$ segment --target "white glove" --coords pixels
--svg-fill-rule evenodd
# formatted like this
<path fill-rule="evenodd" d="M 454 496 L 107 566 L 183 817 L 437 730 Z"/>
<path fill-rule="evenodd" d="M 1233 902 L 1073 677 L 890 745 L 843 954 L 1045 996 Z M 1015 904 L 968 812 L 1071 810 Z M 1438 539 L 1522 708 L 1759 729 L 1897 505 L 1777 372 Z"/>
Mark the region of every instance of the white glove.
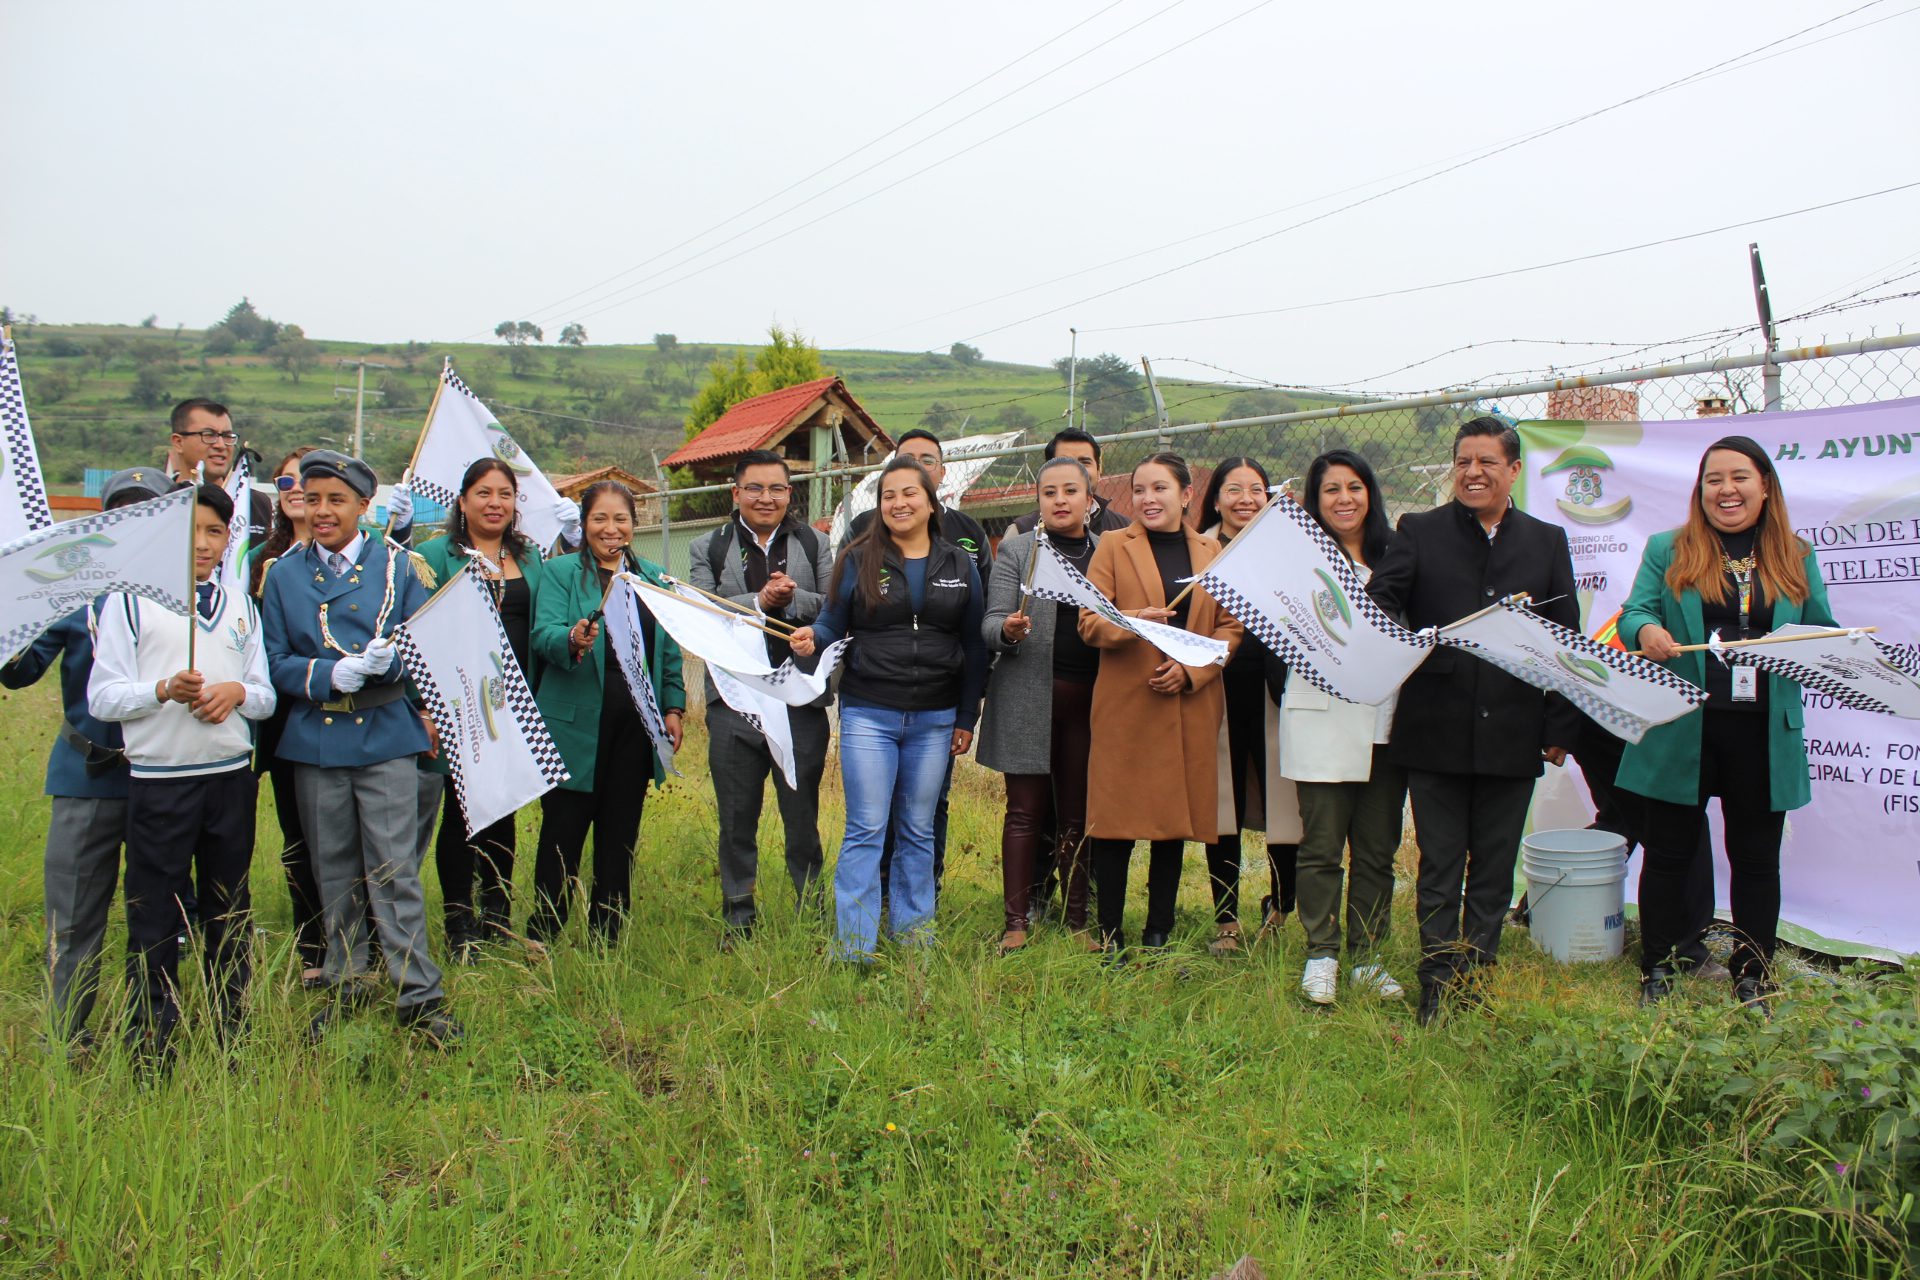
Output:
<path fill-rule="evenodd" d="M 377 677 L 385 675 L 391 668 L 395 655 L 395 648 L 389 640 L 376 640 L 370 643 L 362 655 L 364 671 L 368 677 Z"/>
<path fill-rule="evenodd" d="M 335 690 L 342 693 L 353 693 L 363 688 L 367 680 L 366 658 L 362 655 L 350 655 L 337 660 L 333 669 L 331 681 Z"/>
<path fill-rule="evenodd" d="M 561 536 L 568 544 L 577 546 L 583 542 L 583 530 L 580 506 L 572 498 L 558 497 L 556 511 L 560 519 Z"/>
<path fill-rule="evenodd" d="M 413 522 L 413 496 L 411 490 L 411 481 L 408 477 L 391 488 L 387 505 L 390 524 L 396 529 L 408 528 Z"/>

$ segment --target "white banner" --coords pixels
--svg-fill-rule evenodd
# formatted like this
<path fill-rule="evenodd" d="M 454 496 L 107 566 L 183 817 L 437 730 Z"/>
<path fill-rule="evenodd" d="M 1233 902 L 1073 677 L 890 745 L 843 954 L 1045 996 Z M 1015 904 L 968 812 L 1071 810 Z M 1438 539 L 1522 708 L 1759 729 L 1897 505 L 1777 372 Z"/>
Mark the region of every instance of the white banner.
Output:
<path fill-rule="evenodd" d="M 1910 646 L 1906 651 L 1860 632 L 1835 633 L 1832 629 L 1802 624 L 1788 624 L 1769 634 L 1769 643 L 1728 648 L 1723 651 L 1732 663 L 1752 666 L 1785 677 L 1848 708 L 1909 719 L 1920 719 L 1920 658 Z"/>
<path fill-rule="evenodd" d="M 449 765 L 470 836 L 512 814 L 570 777 L 511 649 L 488 583 L 471 567 L 459 573 L 392 634 L 393 642 L 435 725 L 439 751 Z"/>
<path fill-rule="evenodd" d="M 1043 534 L 1036 540 L 1037 563 L 1026 591 L 1029 596 L 1092 610 L 1111 623 L 1142 638 L 1176 662 L 1189 666 L 1225 665 L 1229 648 L 1228 643 L 1163 623 L 1126 616 L 1069 562 L 1053 549 Z"/>
<path fill-rule="evenodd" d="M 223 589 L 240 597 L 248 596 L 250 587 L 249 560 L 251 549 L 251 465 L 245 450 L 239 450 L 223 488 L 235 506 L 230 522 L 228 546 L 219 572 Z"/>
<path fill-rule="evenodd" d="M 945 506 L 957 507 L 963 496 L 996 459 L 969 457 L 974 453 L 998 449 L 1015 443 L 1024 432 L 1012 432 L 966 436 L 942 442 L 943 477 L 938 487 L 938 499 Z M 829 545 L 836 549 L 846 541 L 853 519 L 877 507 L 880 470 L 862 478 L 835 509 L 830 528 Z M 880 461 L 882 466 L 895 455 L 890 453 Z"/>
<path fill-rule="evenodd" d="M 1609 640 L 1649 536 L 1684 523 L 1700 458 L 1707 445 L 1730 432 L 1751 436 L 1773 456 L 1797 533 L 1815 546 L 1835 617 L 1843 625 L 1877 625 L 1880 639 L 1913 659 L 1920 626 L 1920 399 L 1839 408 L 1655 423 L 1539 421 L 1518 424 L 1526 453 L 1515 499 L 1525 510 L 1567 528 L 1588 634 Z M 1920 818 L 1920 723 L 1849 709 L 1830 693 L 1810 689 L 1803 693 L 1813 799 L 1789 816 L 1782 863 L 1784 919 L 1819 936 L 1904 953 L 1920 952 L 1920 885 L 1912 855 L 1916 818 Z M 1723 906 L 1726 871 L 1719 862 Z"/>
<path fill-rule="evenodd" d="M 1416 633 L 1396 623 L 1374 604 L 1345 554 L 1305 508 L 1283 491 L 1241 532 L 1199 577 L 1199 585 L 1301 677 L 1322 691 L 1351 702 L 1375 706 L 1389 698 L 1425 658 L 1435 642 L 1431 635 Z"/>
<path fill-rule="evenodd" d="M 518 491 L 519 530 L 545 554 L 561 532 L 561 498 L 541 470 L 502 427 L 493 414 L 453 372 L 449 358 L 443 368 L 440 390 L 423 434 L 412 470 L 413 489 L 450 510 L 456 506 L 463 476 L 472 463 L 486 456 L 500 459 L 515 473 Z"/>
<path fill-rule="evenodd" d="M 54 525 L 28 416 L 16 345 L 8 334 L 0 333 L 0 428 L 5 435 L 0 441 L 0 543 L 10 542 Z"/>
<path fill-rule="evenodd" d="M 663 771 L 674 776 L 681 776 L 674 763 L 674 750 L 649 672 L 639 598 L 635 589 L 640 583 L 632 575 L 623 573 L 617 578 L 606 601 L 603 618 L 608 651 L 620 664 L 630 691 Z"/>
<path fill-rule="evenodd" d="M 1678 719 L 1706 700 L 1707 692 L 1654 663 L 1595 642 L 1534 613 L 1521 603 L 1510 600 L 1439 629 L 1439 643 L 1465 650 L 1540 689 L 1565 697 L 1615 735 L 1629 742 L 1639 742 L 1651 727 Z"/>
<path fill-rule="evenodd" d="M 771 756 L 790 789 L 799 789 L 790 724 L 784 704 L 760 687 L 735 676 L 724 668 L 709 663 L 707 670 L 722 700 L 763 735 Z"/>
<path fill-rule="evenodd" d="M 0 546 L 0 655 L 12 655 L 55 622 L 104 592 L 124 591 L 143 597 L 185 617 L 192 601 L 192 561 L 193 489 L 181 488 L 161 497 L 55 525 Z"/>

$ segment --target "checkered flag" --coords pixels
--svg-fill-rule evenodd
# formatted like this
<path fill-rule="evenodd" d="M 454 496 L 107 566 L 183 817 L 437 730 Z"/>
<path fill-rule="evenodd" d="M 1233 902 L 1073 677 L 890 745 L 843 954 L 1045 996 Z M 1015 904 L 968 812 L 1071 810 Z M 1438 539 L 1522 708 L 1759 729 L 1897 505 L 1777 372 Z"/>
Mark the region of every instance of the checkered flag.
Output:
<path fill-rule="evenodd" d="M 544 552 L 559 536 L 566 504 L 531 457 L 518 445 L 485 404 L 453 370 L 450 359 L 446 363 L 409 472 L 415 492 L 451 511 L 457 503 L 462 478 L 470 465 L 483 458 L 497 459 L 513 473 L 518 493 L 516 506 L 519 531 Z"/>
<path fill-rule="evenodd" d="M 13 654 L 50 625 L 105 592 L 126 592 L 152 601 L 185 618 L 191 611 L 189 548 L 192 540 L 193 490 L 185 487 L 158 498 L 57 524 L 0 546 L 0 654 Z"/>
<path fill-rule="evenodd" d="M 1910 650 L 1884 643 L 1860 630 L 1841 630 L 1794 624 L 1777 629 L 1766 638 L 1770 642 L 1722 650 L 1731 663 L 1750 666 L 1790 680 L 1829 697 L 1847 708 L 1920 720 L 1920 662 Z"/>
<path fill-rule="evenodd" d="M 1564 696 L 1615 736 L 1637 744 L 1653 726 L 1677 719 L 1704 703 L 1708 693 L 1658 664 L 1599 643 L 1536 614 L 1516 598 L 1439 629 L 1438 643 L 1465 651 L 1542 690 Z"/>
<path fill-rule="evenodd" d="M 30 426 L 16 346 L 10 335 L 0 335 L 0 427 L 4 427 L 4 440 L 0 442 L 0 543 L 10 542 L 54 524 Z"/>
<path fill-rule="evenodd" d="M 1093 611 L 1104 620 L 1143 639 L 1174 661 L 1194 668 L 1225 664 L 1228 654 L 1228 643 L 1178 627 L 1125 615 L 1042 535 L 1036 538 L 1032 580 L 1024 587 L 1029 596 Z"/>
<path fill-rule="evenodd" d="M 393 632 L 393 642 L 438 732 L 438 750 L 449 765 L 470 836 L 507 816 L 569 778 L 569 773 L 515 658 L 488 583 L 471 562 Z"/>

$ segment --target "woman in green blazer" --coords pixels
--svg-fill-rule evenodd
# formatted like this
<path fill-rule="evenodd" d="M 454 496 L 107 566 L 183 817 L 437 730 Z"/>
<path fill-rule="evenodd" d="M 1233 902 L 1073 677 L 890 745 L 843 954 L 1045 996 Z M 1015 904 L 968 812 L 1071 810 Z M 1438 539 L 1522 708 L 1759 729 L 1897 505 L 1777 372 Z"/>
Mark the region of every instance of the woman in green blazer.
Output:
<path fill-rule="evenodd" d="M 531 645 L 532 623 L 546 570 L 537 548 L 517 530 L 518 482 L 513 471 L 497 458 L 482 458 L 468 467 L 445 536 L 429 542 L 416 551 L 416 563 L 424 562 L 423 580 L 430 589 L 442 587 L 471 563 L 491 586 L 512 653 L 531 687 L 536 685 L 538 662 Z M 442 816 L 435 844 L 435 860 L 442 888 L 449 951 L 456 963 L 473 963 L 482 942 L 497 939 L 511 932 L 511 890 L 516 847 L 515 818 L 511 815 L 469 836 L 456 789 L 443 784 Z M 449 770 L 444 756 L 437 752 L 420 758 L 422 769 L 445 776 Z M 480 903 L 474 903 L 477 877 Z"/>
<path fill-rule="evenodd" d="M 1816 557 L 1793 531 L 1777 475 L 1765 450 L 1748 437 L 1730 436 L 1713 443 L 1702 457 L 1686 526 L 1651 537 L 1617 628 L 1622 639 L 1709 692 L 1706 704 L 1682 718 L 1654 728 L 1624 751 L 1617 784 L 1647 798 L 1639 900 L 1643 938 L 1642 1003 L 1655 1003 L 1671 992 L 1673 950 L 1687 932 L 1686 885 L 1708 796 L 1720 797 L 1736 945 L 1730 965 L 1736 1001 L 1765 1013 L 1781 900 L 1779 861 L 1785 814 L 1810 800 L 1800 687 L 1786 679 L 1714 660 L 1704 651 L 1678 652 L 1681 646 L 1760 636 L 1789 622 L 1835 626 Z"/>
<path fill-rule="evenodd" d="M 609 943 L 616 939 L 627 910 L 633 857 L 648 779 L 664 782 L 651 737 L 637 709 L 618 659 L 610 659 L 598 617 L 613 575 L 626 570 L 664 587 L 664 570 L 635 556 L 630 547 L 637 516 L 634 495 L 618 481 L 601 481 L 587 488 L 581 499 L 584 542 L 581 550 L 548 563 L 533 626 L 533 651 L 542 668 L 536 699 L 571 777 L 544 797 L 535 871 L 536 902 L 527 932 L 538 941 L 550 940 L 564 928 L 589 829 L 595 845 L 588 926 Z M 679 749 L 685 700 L 680 649 L 641 606 L 642 631 L 652 683 L 673 749 Z"/>

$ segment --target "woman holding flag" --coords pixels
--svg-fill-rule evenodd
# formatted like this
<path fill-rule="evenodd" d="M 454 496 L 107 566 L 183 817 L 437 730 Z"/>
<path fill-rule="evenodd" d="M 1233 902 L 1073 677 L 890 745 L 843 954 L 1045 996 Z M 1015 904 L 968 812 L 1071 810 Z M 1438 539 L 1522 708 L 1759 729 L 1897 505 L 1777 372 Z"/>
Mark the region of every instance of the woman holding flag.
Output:
<path fill-rule="evenodd" d="M 1786 813 L 1811 800 L 1800 690 L 1784 677 L 1708 659 L 1708 639 L 1745 640 L 1793 623 L 1835 626 L 1818 563 L 1810 546 L 1795 535 L 1773 463 L 1764 448 L 1746 436 L 1727 436 L 1703 453 L 1685 525 L 1649 538 L 1618 631 L 1652 660 L 1708 691 L 1700 709 L 1651 730 L 1624 749 L 1617 784 L 1647 798 L 1639 903 L 1643 928 L 1642 1003 L 1655 1003 L 1670 994 L 1675 976 L 1671 955 L 1689 932 L 1687 885 L 1707 798 L 1720 797 L 1736 944 L 1730 965 L 1735 1001 L 1765 1013 L 1781 902 L 1780 853 Z"/>
<path fill-rule="evenodd" d="M 1040 531 L 1012 534 L 1001 543 L 990 578 L 982 630 L 987 645 L 997 656 L 989 678 L 978 751 L 980 763 L 1005 775 L 1006 801 L 1002 842 L 1005 925 L 999 948 L 1003 954 L 1025 946 L 1030 928 L 1030 899 L 1042 841 L 1052 832 L 1055 866 L 1062 869 L 1067 928 L 1084 937 L 1087 924 L 1089 865 L 1083 846 L 1093 687 L 1101 654 L 1078 633 L 1078 607 L 1043 600 L 1031 608 L 1026 590 L 1037 557 L 1052 552 L 1085 574 L 1099 537 L 1087 524 L 1093 498 L 1091 475 L 1078 459 L 1058 455 L 1042 465 L 1037 478 Z"/>
<path fill-rule="evenodd" d="M 846 794 L 846 825 L 835 874 L 838 957 L 853 962 L 869 962 L 877 942 L 881 899 L 879 865 L 889 825 L 895 832 L 890 924 L 893 935 L 930 941 L 935 907 L 933 825 L 950 758 L 969 749 L 988 670 L 982 628 L 984 593 L 971 555 L 943 538 L 934 481 L 917 460 L 903 455 L 891 460 L 880 472 L 876 515 L 842 552 L 830 578 L 827 603 L 813 625 L 793 632 L 791 650 L 802 659 L 846 636 L 854 639 L 841 675 L 841 765 Z"/>
<path fill-rule="evenodd" d="M 1137 634 L 1083 608 L 1079 620 L 1080 635 L 1102 653 L 1093 694 L 1087 818 L 1103 948 L 1118 954 L 1129 862 L 1137 840 L 1151 841 L 1147 917 L 1141 945 L 1164 948 L 1171 932 L 1185 841 L 1213 844 L 1236 820 L 1222 808 L 1217 748 L 1225 708 L 1220 666 L 1188 667 L 1167 657 Z M 1184 591 L 1183 582 L 1202 571 L 1220 554 L 1220 543 L 1193 530 L 1185 520 L 1193 495 L 1190 470 L 1178 455 L 1158 452 L 1136 466 L 1132 474 L 1133 526 L 1100 540 L 1085 576 L 1122 614 L 1187 630 L 1235 646 L 1243 636 L 1242 627 L 1203 592 Z"/>
<path fill-rule="evenodd" d="M 429 589 L 446 584 L 470 565 L 490 587 L 514 658 L 531 688 L 537 688 L 537 662 L 532 651 L 532 620 L 546 569 L 539 552 L 518 530 L 518 485 L 514 472 L 500 458 L 484 457 L 467 467 L 445 536 L 427 543 L 419 552 L 431 574 Z M 456 963 L 472 963 L 482 942 L 495 939 L 511 930 L 510 904 L 516 839 L 512 814 L 469 836 L 456 788 L 444 787 L 443 810 L 435 845 L 435 860 L 442 891 L 449 951 Z M 445 775 L 450 770 L 443 753 L 421 757 L 421 768 Z M 479 906 L 475 904 L 476 872 L 479 884 Z"/>
<path fill-rule="evenodd" d="M 541 668 L 536 701 L 571 777 L 543 798 L 535 868 L 535 903 L 527 933 L 541 943 L 556 937 L 566 923 L 588 833 L 594 833 L 595 850 L 588 925 L 608 943 L 616 941 L 627 910 L 633 854 L 637 841 L 648 775 L 636 778 L 627 770 L 644 761 L 656 786 L 666 777 L 621 660 L 609 654 L 601 619 L 617 575 L 626 571 L 665 588 L 662 567 L 636 557 L 630 546 L 637 520 L 635 497 L 623 484 L 609 480 L 590 485 L 581 497 L 584 547 L 545 564 L 533 610 L 530 653 Z M 680 649 L 641 605 L 640 614 L 647 669 L 673 750 L 679 749 L 685 702 Z"/>
<path fill-rule="evenodd" d="M 1394 859 L 1401 840 L 1407 784 L 1404 771 L 1387 756 L 1395 696 L 1374 707 L 1338 699 L 1294 673 L 1287 678 L 1280 716 L 1280 753 L 1297 787 L 1303 832 L 1297 858 L 1300 919 L 1308 941 L 1301 990 L 1310 1001 L 1322 1005 L 1335 1002 L 1342 935 L 1340 921 L 1344 894 L 1347 950 L 1354 963 L 1348 978 L 1355 989 L 1393 999 L 1405 993 L 1377 957 L 1388 934 L 1394 885 Z M 1304 508 L 1336 543 L 1364 585 L 1392 539 L 1384 499 L 1372 467 L 1355 452 L 1339 448 L 1315 458 L 1307 470 Z M 1343 872 L 1343 853 L 1350 859 L 1351 874 Z"/>
<path fill-rule="evenodd" d="M 1248 632 L 1222 674 L 1226 711 L 1217 757 L 1224 782 L 1223 804 L 1230 794 L 1235 822 L 1206 851 L 1217 933 L 1208 950 L 1218 957 L 1242 953 L 1238 910 L 1242 830 L 1258 830 L 1266 836 L 1271 893 L 1262 902 L 1262 935 L 1276 931 L 1294 906 L 1300 817 L 1294 786 L 1283 774 L 1278 738 L 1280 693 L 1285 687 L 1286 671 L 1257 636 Z M 1203 531 L 1225 547 L 1251 523 L 1268 503 L 1270 482 L 1264 467 L 1255 459 L 1243 456 L 1224 459 L 1215 467 L 1201 503 L 1202 520 L 1215 522 Z"/>

